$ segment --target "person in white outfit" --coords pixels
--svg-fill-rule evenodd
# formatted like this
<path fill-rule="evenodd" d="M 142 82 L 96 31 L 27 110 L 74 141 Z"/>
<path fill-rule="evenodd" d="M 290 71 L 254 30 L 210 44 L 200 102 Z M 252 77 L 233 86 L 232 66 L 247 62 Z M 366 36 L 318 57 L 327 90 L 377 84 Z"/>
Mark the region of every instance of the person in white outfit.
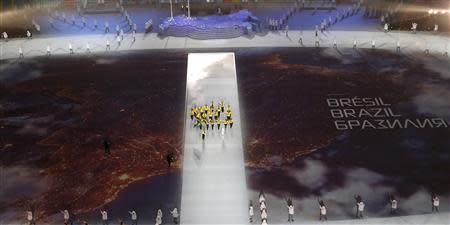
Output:
<path fill-rule="evenodd" d="M 109 51 L 110 49 L 110 43 L 108 39 L 106 41 L 106 50 Z"/>
<path fill-rule="evenodd" d="M 92 52 L 90 50 L 90 46 L 88 41 L 86 44 L 86 52 L 88 53 Z"/>
<path fill-rule="evenodd" d="M 363 218 L 363 214 L 365 206 L 364 202 L 362 201 L 361 201 L 357 203 L 357 218 Z"/>
<path fill-rule="evenodd" d="M 117 36 L 116 38 L 117 44 L 119 47 L 121 43 L 121 39 L 120 36 Z"/>
<path fill-rule="evenodd" d="M 33 211 L 31 210 L 29 210 L 26 212 L 27 216 L 28 225 L 35 225 L 34 217 L 33 215 Z"/>
<path fill-rule="evenodd" d="M 268 225 L 267 220 L 268 219 L 263 219 L 261 225 Z"/>
<path fill-rule="evenodd" d="M 3 32 L 2 35 L 6 42 L 8 40 L 8 36 L 7 32 Z"/>
<path fill-rule="evenodd" d="M 288 199 L 287 203 L 288 215 L 288 222 L 294 222 L 294 206 L 291 199 Z"/>
<path fill-rule="evenodd" d="M 131 223 L 132 225 L 136 225 L 138 224 L 137 222 L 137 218 L 138 220 L 137 214 L 135 209 L 131 210 L 133 211 L 129 211 L 129 212 L 131 219 L 132 222 Z"/>
<path fill-rule="evenodd" d="M 439 212 L 439 204 L 440 206 L 439 197 L 435 194 L 433 194 L 432 197 L 432 212 Z"/>
<path fill-rule="evenodd" d="M 265 195 L 262 190 L 259 195 L 259 200 L 260 204 L 261 202 L 265 202 Z"/>
<path fill-rule="evenodd" d="M 163 214 L 161 210 L 162 209 L 158 209 L 156 218 L 156 222 L 155 225 L 160 225 L 162 224 L 162 220 Z"/>
<path fill-rule="evenodd" d="M 260 209 L 261 213 L 262 211 L 267 209 L 267 207 L 265 201 L 262 201 L 260 204 Z"/>
<path fill-rule="evenodd" d="M 179 216 L 178 209 L 175 207 L 171 212 L 173 218 L 173 222 L 174 224 L 178 224 L 179 222 Z"/>
<path fill-rule="evenodd" d="M 398 203 L 395 197 L 391 195 L 390 200 L 391 209 L 390 212 L 392 214 L 396 214 L 398 206 Z"/>
<path fill-rule="evenodd" d="M 254 213 L 254 209 L 252 201 L 250 199 L 249 208 L 249 222 L 252 223 L 253 221 Z"/>
<path fill-rule="evenodd" d="M 26 33 L 28 39 L 30 39 L 32 35 L 30 31 L 28 29 Z"/>
<path fill-rule="evenodd" d="M 100 213 L 101 211 L 102 221 L 102 225 L 108 225 L 108 214 L 106 210 L 101 210 Z"/>
<path fill-rule="evenodd" d="M 118 25 L 116 25 L 116 35 L 119 36 L 120 32 L 120 26 Z"/>
<path fill-rule="evenodd" d="M 384 31 L 386 34 L 389 30 L 389 26 L 386 22 L 384 25 Z"/>
<path fill-rule="evenodd" d="M 75 53 L 73 51 L 73 47 L 71 43 L 72 42 L 69 42 L 68 47 L 69 49 L 69 53 L 71 54 Z"/>
<path fill-rule="evenodd" d="M 51 54 L 51 49 L 50 45 L 47 45 L 46 52 L 47 56 L 50 56 Z"/>
<path fill-rule="evenodd" d="M 19 47 L 19 58 L 23 58 L 24 57 L 22 47 Z"/>
<path fill-rule="evenodd" d="M 69 213 L 67 209 L 64 210 L 60 212 L 63 214 L 64 224 L 67 225 L 69 223 L 69 219 L 70 217 Z"/>
<path fill-rule="evenodd" d="M 327 210 L 325 205 L 323 201 L 321 199 L 319 202 L 319 211 L 320 209 L 319 215 L 319 219 L 320 221 L 325 220 L 327 220 Z"/>
<path fill-rule="evenodd" d="M 411 28 L 411 30 L 414 32 L 412 33 L 416 33 L 418 24 L 414 22 L 413 21 Z"/>
<path fill-rule="evenodd" d="M 261 218 L 262 220 L 266 219 L 267 221 L 268 215 L 265 209 L 261 212 Z"/>

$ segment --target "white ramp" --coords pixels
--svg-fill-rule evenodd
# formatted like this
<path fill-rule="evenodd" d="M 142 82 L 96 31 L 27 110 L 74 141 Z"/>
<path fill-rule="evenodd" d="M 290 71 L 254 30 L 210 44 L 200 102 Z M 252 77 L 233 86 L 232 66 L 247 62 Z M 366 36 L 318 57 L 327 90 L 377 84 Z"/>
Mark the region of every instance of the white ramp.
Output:
<path fill-rule="evenodd" d="M 240 117 L 237 85 L 234 53 L 194 53 L 188 56 L 187 88 L 186 97 L 185 141 L 184 150 L 182 195 L 181 206 L 181 224 L 248 224 L 247 207 L 248 203 L 240 121 Z M 190 108 L 193 104 L 202 105 L 214 100 L 216 105 L 219 99 L 223 99 L 226 105 L 230 104 L 232 108 L 234 124 L 233 129 L 228 129 L 223 137 L 217 127 L 213 131 L 208 131 L 203 143 L 199 129 L 193 127 L 193 122 L 189 119 Z"/>

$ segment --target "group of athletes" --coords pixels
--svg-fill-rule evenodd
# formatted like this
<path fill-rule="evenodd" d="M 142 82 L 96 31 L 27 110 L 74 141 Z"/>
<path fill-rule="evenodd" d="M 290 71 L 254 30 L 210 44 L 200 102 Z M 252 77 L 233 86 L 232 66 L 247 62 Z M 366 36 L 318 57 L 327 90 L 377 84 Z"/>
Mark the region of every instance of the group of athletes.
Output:
<path fill-rule="evenodd" d="M 201 135 L 203 141 L 206 136 L 206 131 L 211 128 L 212 132 L 215 128 L 215 124 L 218 130 L 223 129 L 223 133 L 228 127 L 232 129 L 234 122 L 232 116 L 232 110 L 230 105 L 225 106 L 224 102 L 225 101 L 221 100 L 217 103 L 217 107 L 213 100 L 209 105 L 207 104 L 199 106 L 194 105 L 191 107 L 190 116 L 192 122 L 194 122 L 193 127 L 199 129 Z"/>

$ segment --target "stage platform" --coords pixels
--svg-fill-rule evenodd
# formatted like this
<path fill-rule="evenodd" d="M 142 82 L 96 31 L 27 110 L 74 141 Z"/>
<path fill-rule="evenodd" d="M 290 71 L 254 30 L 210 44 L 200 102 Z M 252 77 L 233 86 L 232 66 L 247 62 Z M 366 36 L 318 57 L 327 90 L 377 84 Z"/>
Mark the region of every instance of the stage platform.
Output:
<path fill-rule="evenodd" d="M 225 15 L 216 15 L 193 17 L 190 18 L 183 15 L 172 18 L 166 18 L 159 26 L 159 35 L 163 36 L 186 37 L 197 39 L 223 39 L 236 38 L 242 36 L 251 36 L 262 31 L 262 23 L 247 10 L 242 10 L 238 12 Z"/>

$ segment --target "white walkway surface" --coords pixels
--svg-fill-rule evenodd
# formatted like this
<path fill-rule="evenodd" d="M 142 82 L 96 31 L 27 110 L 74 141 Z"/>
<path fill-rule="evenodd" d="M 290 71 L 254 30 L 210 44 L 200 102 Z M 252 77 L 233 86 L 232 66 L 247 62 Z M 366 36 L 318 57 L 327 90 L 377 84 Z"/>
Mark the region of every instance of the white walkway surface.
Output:
<path fill-rule="evenodd" d="M 376 225 L 446 225 L 450 224 L 450 213 L 440 213 L 436 214 L 426 214 L 422 215 L 402 216 L 395 217 L 377 218 L 371 218 L 359 219 L 336 221 L 328 221 L 324 222 L 318 221 L 314 222 L 310 222 L 304 221 L 306 222 L 293 223 L 296 224 L 315 224 L 338 225 L 361 225 L 365 224 Z"/>
<path fill-rule="evenodd" d="M 188 62 L 186 104 L 185 143 L 184 150 L 182 195 L 181 206 L 181 224 L 246 224 L 248 219 L 247 214 L 247 192 L 242 143 L 238 95 L 234 53 L 195 53 L 188 56 Z M 230 103 L 235 123 L 232 129 L 228 129 L 223 136 L 217 128 L 213 131 L 209 130 L 203 142 L 198 128 L 193 128 L 193 124 L 189 118 L 190 108 L 193 104 L 202 105 L 215 100 L 216 106 L 219 99 L 223 99 L 226 105 Z"/>
<path fill-rule="evenodd" d="M 48 44 L 51 48 L 52 55 L 69 54 L 68 44 L 72 43 L 75 54 L 86 54 L 86 44 L 89 42 L 91 53 L 106 53 L 106 41 L 109 40 L 111 47 L 111 52 L 131 50 L 152 49 L 188 49 L 207 48 L 212 49 L 216 48 L 261 47 L 313 47 L 315 43 L 314 31 L 289 31 L 289 38 L 283 33 L 270 33 L 265 36 L 256 36 L 250 39 L 245 37 L 221 40 L 196 40 L 187 38 L 167 37 L 162 39 L 158 37 L 154 33 L 146 35 L 142 34 L 137 34 L 135 42 L 129 34 L 126 35 L 120 46 L 118 46 L 114 35 L 84 35 L 65 37 L 40 37 L 29 40 L 25 39 L 13 39 L 6 42 L 2 40 L 0 43 L 0 59 L 18 58 L 18 53 L 19 47 L 22 47 L 25 57 L 39 56 L 46 55 L 46 49 Z M 403 53 L 415 53 L 429 48 L 430 54 L 438 54 L 442 55 L 445 51 L 449 51 L 450 43 L 450 38 L 448 33 L 440 33 L 422 32 L 415 34 L 408 32 L 388 32 L 390 33 L 367 31 L 328 31 L 319 35 L 320 47 L 332 47 L 335 39 L 339 48 L 352 48 L 354 40 L 357 40 L 357 48 L 371 48 L 372 40 L 374 40 L 377 49 L 386 49 L 395 51 L 397 43 L 399 41 Z M 303 46 L 298 43 L 300 35 L 303 39 Z"/>

